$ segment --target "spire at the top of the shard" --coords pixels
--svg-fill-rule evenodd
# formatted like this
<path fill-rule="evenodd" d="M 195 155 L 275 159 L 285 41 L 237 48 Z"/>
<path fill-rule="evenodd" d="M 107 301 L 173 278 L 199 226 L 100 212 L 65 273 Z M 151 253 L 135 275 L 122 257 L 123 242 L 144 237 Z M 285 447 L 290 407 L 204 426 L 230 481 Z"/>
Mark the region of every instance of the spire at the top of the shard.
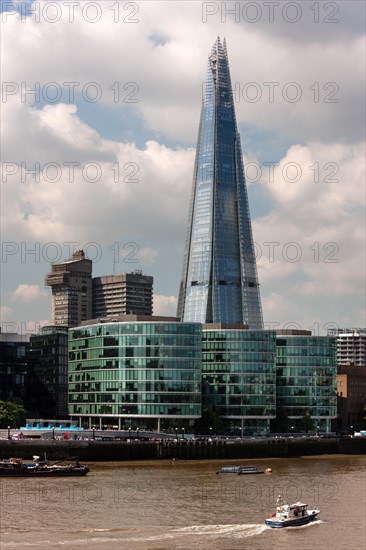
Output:
<path fill-rule="evenodd" d="M 224 59 L 227 65 L 227 58 L 226 43 L 224 38 L 224 48 L 221 42 L 219 35 L 218 36 L 211 50 L 211 53 L 209 57 L 209 60 L 212 72 L 215 82 L 219 71 L 219 65 Z"/>
<path fill-rule="evenodd" d="M 233 107 L 233 98 L 231 84 L 230 72 L 225 37 L 222 43 L 219 35 L 211 50 L 209 57 L 209 65 L 213 81 L 217 91 L 217 103 L 224 105 Z M 235 114 L 233 110 L 233 118 L 235 118 Z"/>

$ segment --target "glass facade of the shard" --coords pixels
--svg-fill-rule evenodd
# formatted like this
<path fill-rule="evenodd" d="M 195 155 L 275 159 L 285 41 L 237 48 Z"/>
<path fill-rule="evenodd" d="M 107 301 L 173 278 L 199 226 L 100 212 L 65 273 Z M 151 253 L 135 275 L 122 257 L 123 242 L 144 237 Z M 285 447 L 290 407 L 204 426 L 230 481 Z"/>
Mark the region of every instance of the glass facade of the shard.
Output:
<path fill-rule="evenodd" d="M 190 207 L 188 228 L 178 306 L 178 317 L 183 321 L 207 323 L 223 323 L 246 324 L 251 329 L 263 329 L 263 324 L 258 280 L 239 133 L 237 128 L 226 46 L 218 37 L 209 56 L 207 77 L 202 106 Z"/>

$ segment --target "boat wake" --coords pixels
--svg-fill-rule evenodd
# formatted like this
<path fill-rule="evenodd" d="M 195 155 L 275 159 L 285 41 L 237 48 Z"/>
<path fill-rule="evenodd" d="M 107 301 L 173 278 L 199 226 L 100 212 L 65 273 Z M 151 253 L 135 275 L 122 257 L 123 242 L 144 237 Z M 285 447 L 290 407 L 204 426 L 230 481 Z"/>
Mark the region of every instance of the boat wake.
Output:
<path fill-rule="evenodd" d="M 123 538 L 125 542 L 129 541 L 133 542 L 144 541 L 160 541 L 172 539 L 179 539 L 182 537 L 192 536 L 197 537 L 201 536 L 208 537 L 230 537 L 238 539 L 244 538 L 248 538 L 259 535 L 270 528 L 263 524 L 229 524 L 225 525 L 198 525 L 169 529 L 169 531 L 164 533 L 155 533 L 134 536 L 128 535 Z"/>
<path fill-rule="evenodd" d="M 101 532 L 112 533 L 117 532 L 115 533 L 122 532 L 127 532 L 131 531 L 131 528 L 115 527 L 113 528 L 91 528 L 83 529 L 76 531 L 72 532 L 79 533 L 85 532 L 90 533 L 97 533 Z"/>
<path fill-rule="evenodd" d="M 259 535 L 270 528 L 264 524 L 235 524 L 233 525 L 211 525 L 191 526 L 178 529 L 174 529 L 176 533 L 196 535 L 215 536 L 230 536 L 236 538 L 247 538 Z"/>
<path fill-rule="evenodd" d="M 151 542 L 174 541 L 178 542 L 183 537 L 192 537 L 197 539 L 201 536 L 206 539 L 210 537 L 214 538 L 227 537 L 235 539 L 244 539 L 258 536 L 269 530 L 277 535 L 284 531 L 291 531 L 301 529 L 307 529 L 314 525 L 318 525 L 325 522 L 319 519 L 302 526 L 290 527 L 283 529 L 272 529 L 264 524 L 232 524 L 194 525 L 185 527 L 168 529 L 168 532 L 154 533 L 140 533 L 132 534 L 131 529 L 119 528 L 95 528 L 79 531 L 87 534 L 86 538 L 70 537 L 60 540 L 39 540 L 38 542 L 24 541 L 1 541 L 1 548 L 17 549 L 30 548 L 34 548 L 39 549 L 44 548 L 48 549 L 53 548 L 68 548 L 87 547 L 92 548 L 103 544 L 115 547 L 116 544 L 125 544 L 129 542 Z"/>

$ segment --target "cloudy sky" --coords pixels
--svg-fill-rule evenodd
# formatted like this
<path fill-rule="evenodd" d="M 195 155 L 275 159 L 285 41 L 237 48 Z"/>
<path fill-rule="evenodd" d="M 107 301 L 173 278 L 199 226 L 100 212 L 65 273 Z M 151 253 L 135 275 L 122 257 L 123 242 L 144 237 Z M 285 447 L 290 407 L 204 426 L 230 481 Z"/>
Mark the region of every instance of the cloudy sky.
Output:
<path fill-rule="evenodd" d="M 2 238 L 1 287 L 1 329 L 22 332 L 51 319 L 51 292 L 43 282 L 53 260 L 68 259 L 72 251 L 83 247 L 94 262 L 94 276 L 139 270 L 154 276 L 155 314 L 175 314 L 188 212 L 201 101 L 209 52 L 217 36 L 226 37 L 239 127 L 241 135 L 266 327 L 298 326 L 321 334 L 330 326 L 365 326 L 365 72 L 365 2 L 210 2 L 182 1 L 90 2 L 65 0 L 58 2 L 2 2 L 1 194 Z"/>

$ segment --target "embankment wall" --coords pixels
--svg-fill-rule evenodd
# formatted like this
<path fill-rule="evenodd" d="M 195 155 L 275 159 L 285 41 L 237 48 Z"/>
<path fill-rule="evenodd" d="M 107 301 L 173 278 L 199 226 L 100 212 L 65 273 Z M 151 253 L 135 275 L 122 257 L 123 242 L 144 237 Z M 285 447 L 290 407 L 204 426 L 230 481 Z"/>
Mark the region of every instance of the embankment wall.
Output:
<path fill-rule="evenodd" d="M 278 458 L 276 457 L 306 456 L 328 454 L 366 454 L 366 438 L 331 438 L 327 439 L 317 438 L 280 438 L 236 441 L 232 442 L 218 441 L 207 442 L 183 441 L 176 442 L 172 441 L 157 442 L 143 441 L 127 441 L 66 440 L 0 440 L 0 459 L 15 457 L 31 460 L 34 454 L 43 457 L 45 452 L 48 460 L 59 460 L 76 456 L 82 461 L 124 461 L 170 459 L 192 460 L 211 459 Z"/>

